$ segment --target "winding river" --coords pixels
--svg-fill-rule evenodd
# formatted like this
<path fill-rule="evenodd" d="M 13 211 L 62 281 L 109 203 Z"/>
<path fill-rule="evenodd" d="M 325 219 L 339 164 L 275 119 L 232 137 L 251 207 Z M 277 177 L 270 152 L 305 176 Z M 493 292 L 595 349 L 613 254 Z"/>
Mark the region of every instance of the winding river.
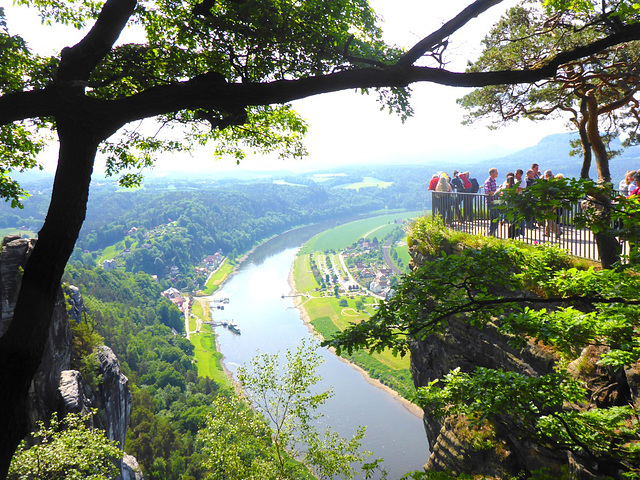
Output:
<path fill-rule="evenodd" d="M 226 297 L 230 299 L 223 310 L 213 310 L 214 320 L 233 320 L 242 332 L 237 335 L 222 327 L 217 327 L 219 347 L 224 356 L 225 366 L 235 375 L 239 365 L 249 361 L 257 352 L 273 353 L 296 348 L 302 339 L 311 335 L 291 297 L 288 279 L 293 260 L 300 246 L 313 235 L 336 224 L 317 225 L 285 233 L 258 247 L 245 261 L 239 269 L 211 299 Z M 371 460 L 382 457 L 389 479 L 398 479 L 408 471 L 421 469 L 428 457 L 428 447 L 421 418 L 409 410 L 391 394 L 368 381 L 361 373 L 326 349 L 320 349 L 325 362 L 317 370 L 323 379 L 320 388 L 333 388 L 335 394 L 322 408 L 323 422 L 344 436 L 351 436 L 361 424 L 368 428 L 363 444 L 364 448 L 372 452 Z"/>

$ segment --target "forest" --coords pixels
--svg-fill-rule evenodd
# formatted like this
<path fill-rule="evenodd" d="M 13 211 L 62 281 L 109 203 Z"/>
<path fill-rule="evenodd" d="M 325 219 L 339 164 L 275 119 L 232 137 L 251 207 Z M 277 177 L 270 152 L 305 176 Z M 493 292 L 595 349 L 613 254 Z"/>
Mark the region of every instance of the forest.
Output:
<path fill-rule="evenodd" d="M 303 140 L 309 126 L 291 104 L 311 96 L 350 90 L 373 94 L 382 108 L 404 121 L 412 116 L 411 87 L 426 83 L 476 89 L 459 101 L 468 112 L 466 122 L 490 119 L 494 127 L 523 118 L 535 121 L 562 115 L 577 129 L 581 141 L 573 146 L 583 160 L 580 176 L 586 180 L 593 160 L 599 185 L 582 183 L 576 187 L 595 221 L 591 223 L 603 270 L 575 270 L 559 263 L 555 254 L 540 261 L 541 271 L 528 272 L 520 263 L 495 279 L 522 291 L 534 273 L 545 284 L 540 294 L 560 295 L 574 287 L 590 294 L 590 301 L 573 311 L 540 315 L 526 309 L 504 325 L 534 340 L 555 342 L 565 320 L 609 314 L 615 330 L 589 330 L 572 345 L 553 344 L 559 354 L 574 362 L 578 340 L 606 343 L 613 353 L 598 360 L 617 372 L 637 359 L 633 293 L 626 288 L 636 276 L 621 274 L 620 238 L 610 229 L 617 210 L 622 241 L 638 242 L 637 230 L 629 220 L 638 213 L 634 201 L 622 202 L 611 195 L 610 139 L 624 134 L 625 144 L 639 143 L 637 43 L 640 39 L 639 4 L 634 0 L 552 0 L 521 2 L 487 30 L 480 56 L 460 66 L 450 58 L 468 46 L 454 42 L 458 32 L 502 0 L 470 0 L 434 30 L 410 35 L 409 45 L 394 45 L 383 37 L 383 20 L 366 0 L 284 2 L 219 0 L 153 1 L 119 0 L 58 2 L 51 0 L 18 0 L 45 24 L 80 34 L 53 52 L 29 48 L 25 26 L 9 22 L 0 6 L 0 197 L 14 208 L 22 208 L 27 192 L 17 173 L 39 168 L 39 154 L 49 147 L 57 148 L 56 176 L 43 191 L 49 201 L 37 202 L 38 214 L 7 216 L 16 228 L 39 235 L 23 268 L 12 320 L 0 340 L 0 448 L 0 479 L 6 476 L 13 453 L 28 432 L 27 405 L 30 383 L 43 357 L 63 275 L 78 274 L 112 247 L 132 256 L 123 271 L 85 280 L 99 291 L 88 303 L 105 324 L 125 324 L 151 343 L 153 332 L 178 332 L 176 317 L 167 304 L 146 304 L 135 292 L 152 286 L 140 277 L 143 268 L 159 272 L 188 269 L 194 262 L 185 239 L 203 242 L 196 249 L 227 248 L 236 255 L 259 239 L 324 215 L 307 204 L 334 197 L 304 181 L 299 184 L 312 193 L 292 196 L 302 201 L 306 218 L 283 196 L 254 192 L 262 206 L 241 195 L 222 193 L 210 200 L 225 203 L 239 216 L 240 228 L 228 237 L 217 230 L 232 219 L 211 205 L 214 221 L 201 208 L 209 196 L 183 203 L 167 195 L 177 205 L 167 215 L 141 200 L 149 213 L 144 224 L 130 225 L 116 217 L 108 219 L 99 235 L 86 209 L 100 187 L 91 181 L 101 161 L 108 176 L 119 176 L 120 187 L 140 187 L 144 172 L 164 154 L 189 153 L 208 144 L 212 157 L 230 156 L 240 163 L 250 152 L 298 159 L 307 153 Z M 533 397 L 525 431 L 533 436 L 548 435 L 569 455 L 585 455 L 597 473 L 620 478 L 635 474 L 636 433 L 637 415 L 632 407 L 590 405 L 578 413 L 564 410 L 564 404 L 587 401 L 590 393 L 559 374 L 523 382 Z M 186 360 L 189 346 L 175 338 L 157 341 L 158 351 L 142 351 L 140 344 L 116 346 L 134 377 L 133 363 L 141 367 L 138 382 L 150 396 L 137 400 L 161 411 L 160 420 L 173 415 L 165 398 L 188 391 L 189 385 L 169 364 L 188 377 L 193 371 Z M 453 372 L 440 383 L 451 387 L 424 391 L 424 406 L 492 420 L 505 403 L 466 404 L 479 380 L 493 381 L 493 372 L 480 371 L 477 379 Z M 391 328 L 369 338 L 353 328 L 350 345 L 375 347 L 377 339 L 400 352 L 407 346 L 396 339 L 396 312 L 407 313 L 403 320 L 439 325 L 438 304 L 428 299 L 425 304 L 398 302 L 382 310 L 384 321 L 362 322 L 360 329 Z M 138 434 L 131 439 L 146 468 L 158 476 L 179 464 L 173 434 L 159 435 L 166 442 L 154 468 L 142 441 L 156 422 L 137 419 Z M 362 190 L 353 189 L 346 210 L 340 203 L 328 204 L 334 212 L 349 214 L 398 207 L 401 190 L 384 202 L 360 197 Z M 448 255 L 433 269 L 419 269 L 401 292 L 411 292 L 424 273 L 432 288 L 442 287 L 429 274 L 456 281 L 449 270 L 458 261 Z M 471 275 L 461 275 L 463 294 L 479 295 L 481 301 L 510 303 L 511 298 L 489 298 L 493 285 L 467 282 Z M 594 422 L 611 432 L 606 446 L 590 435 Z M 543 319 L 540 330 L 517 330 L 521 320 Z M 87 346 L 99 341 L 92 323 L 83 330 Z M 102 281 L 124 290 L 101 304 L 107 289 Z M 119 42 L 132 28 L 139 34 L 131 44 Z M 513 385 L 518 377 L 505 374 L 497 387 Z M 187 458 L 192 430 L 180 438 Z M 507 399 L 498 388 L 496 395 L 479 395 L 480 400 Z M 409 324 L 408 335 L 422 334 L 421 324 Z M 486 256 L 507 261 L 499 248 Z M 199 220 L 191 222 L 182 212 L 191 211 Z M 136 238 L 138 227 L 153 236 Z M 273 209 L 263 205 L 271 201 L 284 203 Z M 157 432 L 170 432 L 159 419 Z M 264 221 L 252 220 L 246 213 L 264 216 Z M 215 227 L 205 233 L 198 222 Z M 117 201 L 104 211 L 117 212 Z M 250 460 L 263 461 L 262 451 Z M 91 357 L 77 354 L 88 365 Z"/>

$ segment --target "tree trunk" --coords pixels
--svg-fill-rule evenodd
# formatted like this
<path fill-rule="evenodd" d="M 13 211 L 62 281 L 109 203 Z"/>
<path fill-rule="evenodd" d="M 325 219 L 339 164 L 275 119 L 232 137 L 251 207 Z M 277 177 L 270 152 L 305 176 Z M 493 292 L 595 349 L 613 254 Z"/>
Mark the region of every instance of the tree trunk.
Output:
<path fill-rule="evenodd" d="M 587 94 L 588 114 L 587 131 L 588 139 L 596 159 L 597 174 L 599 183 L 611 183 L 608 152 L 599 132 L 598 113 L 598 107 L 597 100 L 592 90 Z"/>
<path fill-rule="evenodd" d="M 592 152 L 587 129 L 587 123 L 589 116 L 587 99 L 582 96 L 580 109 L 581 111 L 581 118 L 579 122 L 576 122 L 578 126 L 578 130 L 583 150 L 583 163 L 581 171 L 580 178 L 584 179 L 588 179 L 592 161 Z"/>
<path fill-rule="evenodd" d="M 49 210 L 33 251 L 26 264 L 12 322 L 5 334 L 0 340 L 0 433 L 0 478 L 5 479 L 12 456 L 20 441 L 27 435 L 27 398 L 32 379 L 40 363 L 49 332 L 49 328 L 56 298 L 64 268 L 72 252 L 85 217 L 90 181 L 98 143 L 95 137 L 89 133 L 87 124 L 82 117 L 75 120 L 57 119 L 60 147 L 58 163 Z"/>
<path fill-rule="evenodd" d="M 596 163 L 598 179 L 598 183 L 603 184 L 611 182 L 611 176 L 609 166 L 609 159 L 606 147 L 600 135 L 598 123 L 598 109 L 597 100 L 593 91 L 589 91 L 586 96 L 588 112 L 587 131 L 588 139 L 596 159 Z M 621 246 L 617 238 L 606 230 L 594 234 L 602 268 L 611 268 L 616 264 L 620 262 Z M 605 227 L 609 225 L 611 221 L 610 217 L 611 203 L 609 196 L 597 195 L 596 200 L 603 208 L 599 220 Z"/>

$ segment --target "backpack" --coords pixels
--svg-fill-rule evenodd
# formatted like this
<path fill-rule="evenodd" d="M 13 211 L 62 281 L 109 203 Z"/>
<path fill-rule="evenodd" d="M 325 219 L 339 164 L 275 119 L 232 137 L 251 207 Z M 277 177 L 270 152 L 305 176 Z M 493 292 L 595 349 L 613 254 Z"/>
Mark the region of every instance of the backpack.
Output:
<path fill-rule="evenodd" d="M 459 177 L 455 177 L 450 181 L 451 185 L 456 192 L 460 192 L 464 190 L 464 187 L 463 182 Z"/>
<path fill-rule="evenodd" d="M 469 180 L 471 183 L 471 193 L 477 193 L 479 190 L 479 184 L 476 178 L 470 178 Z"/>

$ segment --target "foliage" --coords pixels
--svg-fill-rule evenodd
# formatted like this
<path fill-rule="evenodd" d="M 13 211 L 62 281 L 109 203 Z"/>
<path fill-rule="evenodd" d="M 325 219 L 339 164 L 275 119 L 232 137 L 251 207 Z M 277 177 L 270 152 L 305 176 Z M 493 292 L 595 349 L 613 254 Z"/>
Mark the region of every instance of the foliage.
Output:
<path fill-rule="evenodd" d="M 239 397 L 232 395 L 228 397 L 218 397 L 212 407 L 212 413 L 207 415 L 205 427 L 198 431 L 198 441 L 205 456 L 204 467 L 212 479 L 244 480 L 268 478 L 277 478 L 275 464 L 272 460 L 270 448 L 271 442 L 271 431 L 269 427 L 261 417 L 253 412 Z"/>
<path fill-rule="evenodd" d="M 144 90 L 181 81 L 187 78 L 216 79 L 220 82 L 262 82 L 320 75 L 346 68 L 359 58 L 374 57 L 382 62 L 395 60 L 401 52 L 384 44 L 378 24 L 378 18 L 365 0 L 330 1 L 309 0 L 295 6 L 289 2 L 179 2 L 165 0 L 152 3 L 139 3 L 130 20 L 144 29 L 146 43 L 126 44 L 111 49 L 93 71 L 90 96 L 98 99 L 111 100 L 132 96 Z M 302 141 L 307 125 L 289 105 L 254 105 L 245 107 L 207 106 L 164 113 L 158 117 L 160 125 L 150 133 L 146 128 L 123 129 L 119 135 L 101 144 L 100 149 L 107 157 L 107 175 L 121 174 L 121 185 L 139 185 L 142 170 L 153 165 L 157 156 L 165 152 L 188 151 L 211 140 L 216 141 L 215 156 L 230 155 L 241 161 L 248 151 L 265 153 L 278 152 L 281 157 L 299 157 L 306 154 Z M 40 85 L 47 77 L 43 67 L 53 68 L 54 61 L 32 54 L 19 36 L 6 35 L 6 72 L 2 77 L 4 91 L 21 90 Z M 91 0 L 63 3 L 44 0 L 33 1 L 21 0 L 16 3 L 37 8 L 45 24 L 58 23 L 80 29 L 98 17 L 102 3 Z M 407 102 L 408 88 L 380 89 L 380 101 L 391 110 L 405 116 L 411 113 Z M 21 190 L 8 176 L 1 194 L 16 201 Z M 178 126 L 185 141 L 173 141 L 171 130 Z M 32 146 L 14 151 L 36 154 L 38 150 Z M 36 129 L 50 127 L 43 121 Z M 351 55 L 345 56 L 346 45 Z"/>
<path fill-rule="evenodd" d="M 564 365 L 578 358 L 586 346 L 598 346 L 597 367 L 619 372 L 638 361 L 640 354 L 637 326 L 640 318 L 637 312 L 639 281 L 637 272 L 575 268 L 557 249 L 545 247 L 526 249 L 510 244 L 468 248 L 458 255 L 436 257 L 404 278 L 395 297 L 385 302 L 370 321 L 354 325 L 325 343 L 349 351 L 361 347 L 379 351 L 384 348 L 391 348 L 400 353 L 408 351 L 407 336 L 420 340 L 445 332 L 451 322 L 462 322 L 478 328 L 489 326 L 498 330 L 517 348 L 528 348 L 532 345 L 542 346 L 555 354 L 559 365 Z M 454 371 L 418 390 L 416 402 L 435 415 L 465 415 L 469 418 L 501 425 L 506 419 L 514 425 L 523 439 L 536 442 L 549 448 L 560 448 L 589 456 L 601 465 L 612 465 L 629 474 L 637 471 L 640 459 L 637 455 L 640 432 L 637 423 L 637 413 L 632 407 L 598 408 L 590 399 L 590 389 L 559 368 L 552 374 L 532 377 L 516 372 L 477 368 L 471 372 Z"/>
<path fill-rule="evenodd" d="M 353 478 L 356 473 L 354 462 L 361 463 L 371 453 L 360 451 L 360 441 L 364 435 L 364 428 L 359 428 L 351 439 L 345 439 L 328 429 L 321 435 L 316 429 L 315 424 L 321 416 L 316 410 L 331 396 L 331 391 L 317 392 L 313 389 L 319 378 L 315 372 L 322 359 L 316 351 L 317 345 L 304 341 L 295 351 L 288 350 L 284 353 L 284 366 L 276 354 L 260 354 L 238 370 L 238 378 L 247 394 L 257 409 L 268 421 L 272 429 L 270 450 L 277 478 L 296 478 L 302 466 L 288 462 L 288 455 L 299 458 L 314 471 L 319 478 Z M 378 468 L 378 462 L 361 465 L 363 471 L 371 471 Z"/>
<path fill-rule="evenodd" d="M 39 430 L 33 434 L 33 440 L 37 443 L 29 448 L 24 440 L 12 461 L 8 478 L 14 480 L 36 478 L 43 480 L 50 479 L 107 480 L 117 475 L 119 470 L 115 462 L 123 457 L 122 451 L 107 438 L 104 430 L 88 427 L 92 414 L 70 414 L 60 421 L 54 412 L 48 427 L 39 421 Z"/>
<path fill-rule="evenodd" d="M 157 480 L 176 480 L 185 474 L 198 478 L 202 474 L 202 457 L 195 447 L 195 435 L 204 422 L 210 405 L 223 387 L 208 378 L 199 378 L 193 361 L 194 347 L 187 339 L 175 334 L 167 324 L 180 331 L 185 327 L 183 317 L 174 305 L 160 295 L 161 288 L 148 274 L 85 269 L 69 266 L 65 278 L 80 288 L 86 308 L 80 328 L 81 338 L 73 338 L 87 349 L 95 335 L 102 337 L 118 356 L 123 373 L 127 375 L 132 395 L 132 410 L 126 445 L 126 450 L 137 458 L 146 478 Z M 92 335 L 87 338 L 85 328 L 93 329 Z"/>
<path fill-rule="evenodd" d="M 554 76 L 546 80 L 529 84 L 491 85 L 475 90 L 457 101 L 470 112 L 465 119 L 466 124 L 482 118 L 490 118 L 493 127 L 522 118 L 534 120 L 557 117 L 568 117 L 571 125 L 579 131 L 584 161 L 581 177 L 588 177 L 592 151 L 598 163 L 599 180 L 610 181 L 608 160 L 618 152 L 607 150 L 609 141 L 624 134 L 625 145 L 636 144 L 638 126 L 636 108 L 640 79 L 637 68 L 640 52 L 637 41 L 599 50 L 596 54 L 562 64 Z M 482 41 L 484 49 L 479 59 L 470 66 L 468 71 L 476 72 L 515 68 L 540 68 L 549 54 L 581 46 L 597 38 L 603 31 L 620 32 L 626 23 L 636 23 L 640 13 L 627 2 L 561 2 L 549 1 L 545 10 L 536 2 L 524 2 L 510 9 Z"/>

